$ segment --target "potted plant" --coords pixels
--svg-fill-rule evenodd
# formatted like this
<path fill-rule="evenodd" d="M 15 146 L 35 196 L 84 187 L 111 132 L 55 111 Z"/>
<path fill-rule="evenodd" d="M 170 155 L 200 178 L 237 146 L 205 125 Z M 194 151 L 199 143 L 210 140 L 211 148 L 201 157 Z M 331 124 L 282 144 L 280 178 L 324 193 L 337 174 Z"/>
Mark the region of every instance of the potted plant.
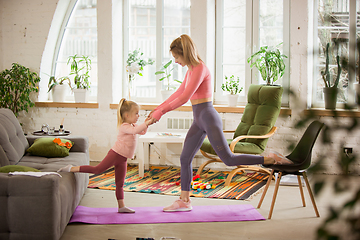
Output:
<path fill-rule="evenodd" d="M 66 81 L 71 90 L 71 85 L 70 78 L 66 76 L 64 77 L 56 78 L 55 76 L 51 76 L 49 79 L 48 86 L 49 89 L 48 92 L 52 91 L 52 94 L 53 102 L 64 102 L 66 93 L 67 87 L 65 84 Z"/>
<path fill-rule="evenodd" d="M 131 99 L 131 93 L 134 89 L 133 88 L 133 80 L 135 79 L 135 75 L 143 76 L 141 72 L 146 65 L 151 65 L 155 62 L 153 60 L 149 58 L 148 61 L 143 60 L 142 57 L 143 53 L 138 49 L 136 49 L 128 54 L 128 58 L 126 62 L 127 63 L 126 68 L 127 73 L 128 71 L 128 89 L 129 99 Z"/>
<path fill-rule="evenodd" d="M 243 87 L 240 87 L 240 83 L 239 78 L 238 76 L 235 81 L 235 75 L 232 75 L 232 76 L 228 78 L 229 77 L 225 76 L 225 83 L 223 83 L 221 87 L 223 91 L 228 92 L 229 92 L 228 97 L 228 106 L 230 107 L 234 107 L 237 105 L 238 95 L 243 89 Z"/>
<path fill-rule="evenodd" d="M 38 92 L 38 88 L 37 83 L 40 82 L 40 78 L 37 73 L 31 71 L 27 68 L 17 63 L 13 63 L 10 70 L 6 69 L 0 73 L 0 92 L 1 98 L 0 103 L 0 107 L 5 108 L 10 108 L 17 117 L 19 112 L 24 110 L 28 112 L 29 107 L 33 107 L 35 104 L 31 100 L 31 94 L 34 92 Z"/>
<path fill-rule="evenodd" d="M 163 86 L 166 88 L 161 91 L 163 101 L 165 101 L 174 91 L 175 87 L 171 85 L 171 73 L 173 70 L 172 64 L 172 60 L 170 60 L 170 61 L 164 64 L 159 71 L 155 72 L 155 75 L 164 75 L 163 77 L 159 78 L 159 82 L 160 80 L 161 82 L 166 79 L 166 84 Z M 174 79 L 173 81 L 180 83 L 182 83 L 181 81 Z"/>
<path fill-rule="evenodd" d="M 273 85 L 277 80 L 283 76 L 285 68 L 284 58 L 288 57 L 285 55 L 280 53 L 278 46 L 282 44 L 282 42 L 273 49 L 266 46 L 261 47 L 260 50 L 253 54 L 247 59 L 249 64 L 252 60 L 256 60 L 250 65 L 251 68 L 256 67 L 259 71 L 263 80 L 265 81 L 267 85 Z"/>
<path fill-rule="evenodd" d="M 356 75 L 356 82 L 354 83 L 354 87 L 356 94 L 356 98 L 357 104 L 359 104 L 360 106 L 360 37 L 359 39 L 358 37 L 357 42 L 358 57 L 357 62 L 355 67 Z"/>
<path fill-rule="evenodd" d="M 73 55 L 75 56 L 70 56 L 68 59 L 67 64 L 70 64 L 71 69 L 70 74 L 70 75 L 74 75 L 74 79 L 73 79 L 75 86 L 73 90 L 75 98 L 75 102 L 87 102 L 88 90 L 90 87 L 90 82 L 89 78 L 90 78 L 89 72 L 91 69 L 91 59 L 87 56 L 77 56 L 77 54 Z"/>
<path fill-rule="evenodd" d="M 326 61 L 325 66 L 325 70 L 321 72 L 322 78 L 324 82 L 325 86 L 323 89 L 324 95 L 325 105 L 325 109 L 329 109 L 334 110 L 336 107 L 337 98 L 338 90 L 338 86 L 342 69 L 341 66 L 340 62 L 340 58 L 338 55 L 336 58 L 337 63 L 337 67 L 338 67 L 335 81 L 331 81 L 333 77 L 332 76 L 330 72 L 329 63 L 329 48 L 330 44 L 328 43 L 327 42 L 325 53 Z"/>

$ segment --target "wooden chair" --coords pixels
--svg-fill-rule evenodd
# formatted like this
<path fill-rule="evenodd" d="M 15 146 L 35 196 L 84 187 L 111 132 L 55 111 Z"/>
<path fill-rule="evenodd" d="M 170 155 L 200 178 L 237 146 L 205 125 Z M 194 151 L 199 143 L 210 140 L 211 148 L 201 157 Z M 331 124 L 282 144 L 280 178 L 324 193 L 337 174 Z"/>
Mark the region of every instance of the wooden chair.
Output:
<path fill-rule="evenodd" d="M 288 155 L 287 158 L 294 162 L 294 164 L 288 165 L 267 165 L 265 166 L 272 169 L 271 174 L 273 177 L 274 173 L 278 173 L 275 188 L 271 205 L 268 217 L 268 219 L 271 219 L 281 178 L 282 176 L 290 174 L 293 175 L 297 175 L 303 206 L 304 207 L 306 206 L 302 186 L 301 180 L 300 176 L 303 176 L 317 217 L 320 216 L 318 211 L 312 191 L 305 171 L 311 164 L 311 157 L 312 149 L 319 134 L 324 125 L 324 124 L 318 121 L 313 121 L 308 127 L 305 132 L 301 139 L 291 154 Z M 269 177 L 263 193 L 257 207 L 260 208 L 270 184 L 271 180 L 271 177 Z"/>
<path fill-rule="evenodd" d="M 247 96 L 248 102 L 246 106 L 240 122 L 237 128 L 234 132 L 233 139 L 229 139 L 227 140 L 231 150 L 233 153 L 252 154 L 261 154 L 265 149 L 269 137 L 273 135 L 277 129 L 274 125 L 277 119 L 281 109 L 281 101 L 283 90 L 284 89 L 280 86 L 252 85 L 249 87 L 248 98 Z M 196 173 L 200 175 L 204 168 L 209 164 L 215 162 L 222 162 L 217 156 L 208 139 L 205 139 L 200 149 L 200 151 L 205 157 L 210 159 L 202 164 Z M 263 172 L 270 175 L 270 171 L 260 166 L 252 165 L 247 166 L 241 165 L 232 170 L 225 181 L 225 186 L 229 185 L 233 177 L 237 172 L 246 170 Z"/>

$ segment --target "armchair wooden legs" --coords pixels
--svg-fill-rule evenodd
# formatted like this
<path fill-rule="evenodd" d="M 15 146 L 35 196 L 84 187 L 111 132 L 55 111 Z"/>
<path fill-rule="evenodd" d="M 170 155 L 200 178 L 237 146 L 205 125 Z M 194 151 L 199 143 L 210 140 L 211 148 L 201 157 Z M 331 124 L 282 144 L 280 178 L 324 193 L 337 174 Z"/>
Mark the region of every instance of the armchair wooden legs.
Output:
<path fill-rule="evenodd" d="M 279 171 L 278 176 L 276 182 L 273 196 L 268 217 L 268 219 L 271 219 L 276 199 L 280 183 L 281 178 L 283 173 Z M 305 171 L 301 173 L 300 173 L 303 177 L 305 181 L 313 206 L 314 209 L 317 217 L 320 217 L 316 204 L 307 176 Z M 260 208 L 270 184 L 272 179 L 272 177 L 274 174 L 274 170 L 272 170 L 270 175 L 269 177 L 263 193 L 258 204 L 257 208 Z M 301 181 L 300 175 L 297 175 L 300 190 L 300 194 L 302 199 L 303 207 L 306 207 L 305 200 L 303 191 L 302 187 L 303 188 Z"/>
<path fill-rule="evenodd" d="M 264 168 L 256 166 L 249 166 L 242 165 L 238 166 L 230 172 L 225 182 L 225 186 L 229 186 L 233 177 L 239 172 L 241 171 L 244 172 L 247 170 L 249 171 L 262 172 L 270 175 L 270 171 Z M 201 150 L 199 151 L 206 157 L 210 159 L 202 164 L 201 165 L 198 170 L 196 174 L 201 175 L 202 172 L 206 165 L 207 165 L 214 162 L 222 162 L 219 158 L 213 157 L 209 155 L 205 152 Z"/>
<path fill-rule="evenodd" d="M 201 150 L 200 151 L 203 155 L 204 156 L 210 159 L 210 160 L 207 161 L 201 164 L 197 172 L 198 175 L 201 175 L 202 172 L 206 165 L 207 165 L 214 162 L 223 162 L 218 158 L 216 158 L 209 155 L 205 152 Z"/>
<path fill-rule="evenodd" d="M 259 202 L 257 208 L 260 208 L 261 206 L 267 191 L 270 185 L 272 178 L 274 174 L 274 170 L 272 170 L 270 175 L 267 181 L 267 183 L 264 190 Z"/>

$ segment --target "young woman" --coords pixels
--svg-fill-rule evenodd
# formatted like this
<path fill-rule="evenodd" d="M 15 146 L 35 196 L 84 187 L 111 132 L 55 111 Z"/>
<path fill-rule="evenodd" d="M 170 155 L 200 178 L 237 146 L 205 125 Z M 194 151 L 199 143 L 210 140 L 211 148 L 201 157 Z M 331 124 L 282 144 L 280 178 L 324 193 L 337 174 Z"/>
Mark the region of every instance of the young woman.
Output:
<path fill-rule="evenodd" d="M 148 126 L 152 124 L 155 121 L 151 119 L 146 119 L 144 123 L 137 125 L 136 123 L 139 117 L 139 105 L 132 101 L 127 101 L 123 98 L 119 102 L 117 114 L 117 119 L 118 131 L 117 140 L 114 145 L 109 151 L 106 157 L 96 166 L 82 165 L 84 166 L 75 166 L 69 165 L 58 170 L 58 172 L 76 172 L 100 174 L 114 165 L 115 171 L 116 196 L 118 203 L 118 213 L 134 213 L 135 211 L 125 206 L 124 199 L 124 193 L 123 189 L 127 168 L 127 158 L 133 158 L 136 146 L 136 134 L 145 134 Z"/>
<path fill-rule="evenodd" d="M 231 152 L 222 130 L 222 121 L 219 114 L 214 108 L 212 104 L 212 88 L 210 72 L 198 54 L 195 44 L 189 36 L 185 34 L 174 40 L 170 46 L 170 51 L 175 60 L 175 63 L 180 64 L 182 67 L 187 66 L 188 70 L 183 81 L 178 90 L 149 114 L 148 119 L 160 120 L 162 115 L 181 106 L 190 100 L 192 105 L 194 121 L 187 134 L 182 152 L 180 157 L 181 167 L 181 191 L 180 198 L 171 205 L 163 209 L 163 211 L 189 211 L 192 209 L 190 201 L 190 187 L 192 176 L 192 160 L 200 148 L 205 137 L 207 136 L 216 153 L 225 164 L 229 166 L 263 164 L 286 164 L 290 162 L 280 155 L 274 153 L 268 157 L 247 154 L 235 155 Z"/>

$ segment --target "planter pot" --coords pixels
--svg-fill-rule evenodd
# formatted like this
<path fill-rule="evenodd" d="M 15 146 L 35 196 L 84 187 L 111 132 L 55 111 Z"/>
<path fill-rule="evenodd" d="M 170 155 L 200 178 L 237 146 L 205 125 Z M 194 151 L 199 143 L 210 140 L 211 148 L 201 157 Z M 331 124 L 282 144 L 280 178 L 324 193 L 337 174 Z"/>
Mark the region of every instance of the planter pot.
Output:
<path fill-rule="evenodd" d="M 85 103 L 87 102 L 88 94 L 88 90 L 86 89 L 73 89 L 74 94 L 75 98 L 75 102 L 78 103 Z"/>
<path fill-rule="evenodd" d="M 164 101 L 170 97 L 174 92 L 174 90 L 161 90 L 162 100 L 163 101 Z"/>
<path fill-rule="evenodd" d="M 354 89 L 356 93 L 356 94 L 355 98 L 357 103 L 360 104 L 360 84 L 358 83 L 354 83 Z"/>
<path fill-rule="evenodd" d="M 238 99 L 238 94 L 231 94 L 227 95 L 228 97 L 228 106 L 231 107 L 236 107 Z"/>
<path fill-rule="evenodd" d="M 66 90 L 67 92 L 68 86 L 66 85 L 56 85 L 52 90 L 52 96 L 53 102 L 64 102 L 65 100 Z"/>
<path fill-rule="evenodd" d="M 325 109 L 334 110 L 336 109 L 336 105 L 337 99 L 338 88 L 334 88 L 331 87 L 327 88 L 323 88 L 325 104 Z"/>

